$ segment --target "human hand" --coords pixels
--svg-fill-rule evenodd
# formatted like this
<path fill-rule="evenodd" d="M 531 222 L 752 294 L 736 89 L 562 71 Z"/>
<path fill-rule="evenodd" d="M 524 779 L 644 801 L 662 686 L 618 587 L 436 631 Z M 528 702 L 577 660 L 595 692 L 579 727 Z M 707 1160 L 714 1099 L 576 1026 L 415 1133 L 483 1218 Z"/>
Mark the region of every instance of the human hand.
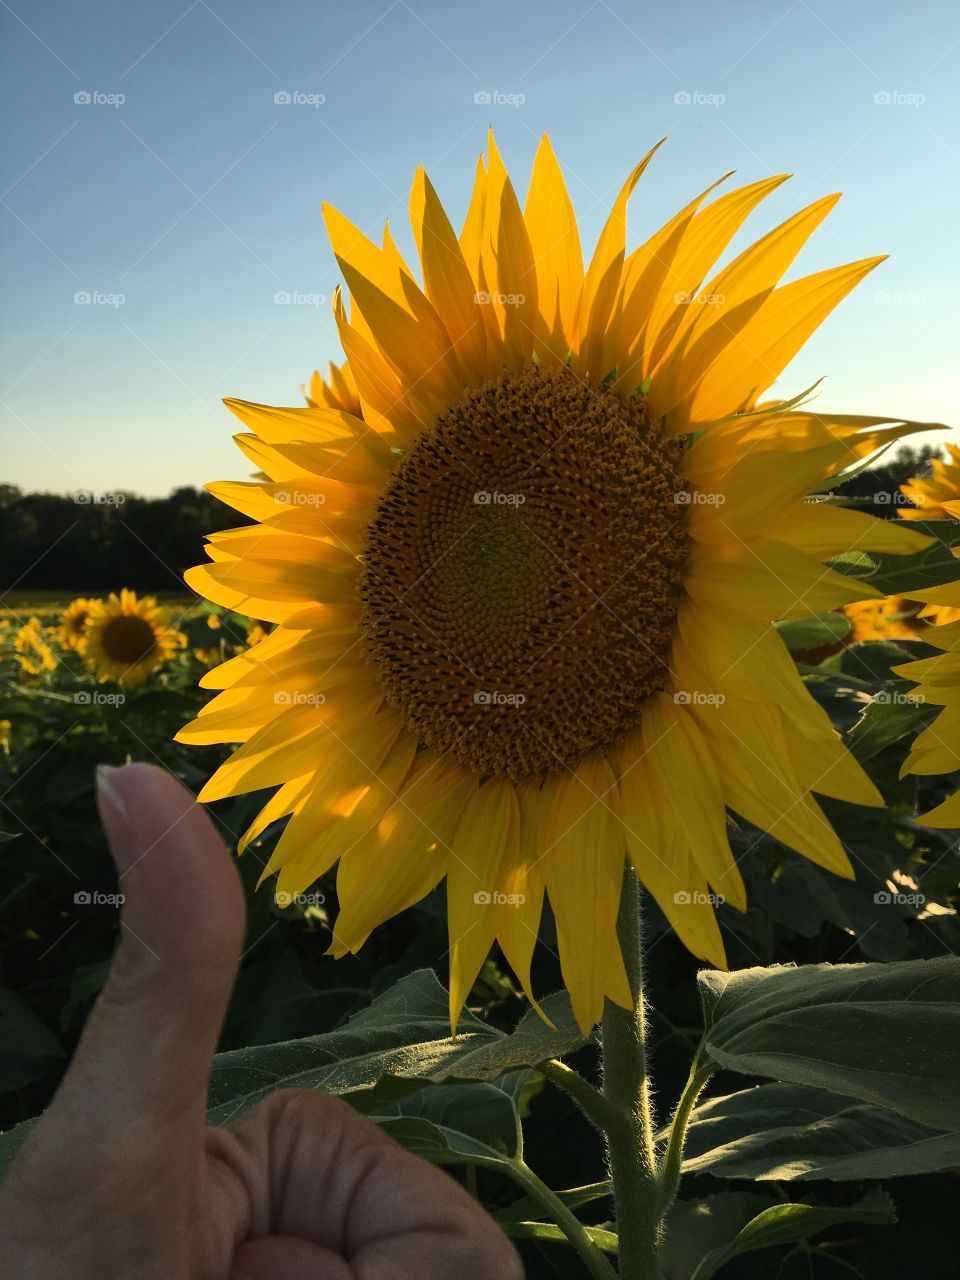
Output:
<path fill-rule="evenodd" d="M 121 941 L 106 984 L 55 1099 L 17 1157 L 0 1195 L 0 1272 L 14 1280 L 471 1280 L 521 1280 L 523 1270 L 510 1243 L 476 1202 L 448 1175 L 411 1154 L 339 1099 L 308 1090 L 278 1091 L 227 1129 L 205 1127 L 208 1074 L 239 962 L 244 929 L 244 896 L 233 861 L 206 814 L 175 779 L 150 764 L 98 771 L 98 804 L 124 894 Z"/>

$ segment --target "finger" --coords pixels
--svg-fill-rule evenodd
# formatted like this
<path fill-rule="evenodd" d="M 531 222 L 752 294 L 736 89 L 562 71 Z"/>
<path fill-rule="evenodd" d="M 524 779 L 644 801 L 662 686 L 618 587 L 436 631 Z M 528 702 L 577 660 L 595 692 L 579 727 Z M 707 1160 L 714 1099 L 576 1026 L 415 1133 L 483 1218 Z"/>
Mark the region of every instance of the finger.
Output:
<path fill-rule="evenodd" d="M 373 1123 L 340 1100 L 312 1090 L 286 1090 L 273 1095 L 228 1131 L 211 1131 L 207 1142 L 219 1177 L 226 1168 L 245 1187 L 249 1216 L 238 1229 L 235 1268 L 255 1280 L 283 1280 L 298 1272 L 283 1270 L 291 1238 L 317 1246 L 316 1254 L 300 1254 L 298 1260 L 321 1267 L 328 1253 L 349 1261 L 351 1270 L 343 1274 L 371 1280 L 445 1280 L 452 1275 L 461 1280 L 521 1280 L 522 1270 L 512 1245 L 484 1210 L 448 1174 L 409 1153 Z M 304 1270 L 304 1280 L 341 1280 L 341 1271 Z"/>
<path fill-rule="evenodd" d="M 40 1129 L 54 1134 L 62 1150 L 86 1149 L 102 1159 L 112 1142 L 134 1151 L 140 1166 L 161 1159 L 194 1158 L 202 1138 L 208 1073 L 238 963 L 244 924 L 244 898 L 238 876 L 224 844 L 192 795 L 169 774 L 147 763 L 98 771 L 98 805 L 124 897 L 121 913 L 121 940 L 106 984 L 89 1019 L 71 1066 Z M 180 1140 L 188 1129 L 195 1134 L 193 1146 Z"/>

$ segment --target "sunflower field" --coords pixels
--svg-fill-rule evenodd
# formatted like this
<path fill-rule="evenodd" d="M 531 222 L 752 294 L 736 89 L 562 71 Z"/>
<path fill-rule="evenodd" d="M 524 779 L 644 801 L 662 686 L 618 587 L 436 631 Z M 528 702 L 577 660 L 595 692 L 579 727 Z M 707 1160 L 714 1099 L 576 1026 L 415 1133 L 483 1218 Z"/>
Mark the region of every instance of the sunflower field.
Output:
<path fill-rule="evenodd" d="M 781 177 L 715 195 L 711 186 L 637 248 L 625 245 L 625 207 L 654 152 L 630 172 L 588 261 L 557 157 L 544 137 L 522 208 L 492 137 L 459 235 L 421 167 L 409 198 L 419 269 L 328 206 L 324 216 L 345 284 L 333 306 L 346 361 L 315 377 L 296 409 L 227 401 L 242 426 L 240 475 L 208 486 L 237 518 L 196 547 L 183 594 L 155 597 L 119 581 L 109 591 L 51 598 L 10 594 L 0 620 L 2 792 L 0 1157 L 6 1167 L 55 1091 L 111 964 L 122 896 L 94 811 L 94 767 L 140 759 L 168 768 L 206 805 L 237 859 L 248 903 L 245 950 L 210 1081 L 210 1124 L 226 1124 L 286 1085 L 334 1093 L 463 1184 L 514 1242 L 530 1279 L 719 1280 L 951 1277 L 957 1261 L 945 1231 L 960 1165 L 960 449 L 953 445 L 892 487 L 877 464 L 937 424 L 824 412 L 811 387 L 786 400 L 762 398 L 808 336 L 880 259 L 871 258 L 779 283 L 835 200 L 818 199 L 715 271 L 726 244 Z"/>

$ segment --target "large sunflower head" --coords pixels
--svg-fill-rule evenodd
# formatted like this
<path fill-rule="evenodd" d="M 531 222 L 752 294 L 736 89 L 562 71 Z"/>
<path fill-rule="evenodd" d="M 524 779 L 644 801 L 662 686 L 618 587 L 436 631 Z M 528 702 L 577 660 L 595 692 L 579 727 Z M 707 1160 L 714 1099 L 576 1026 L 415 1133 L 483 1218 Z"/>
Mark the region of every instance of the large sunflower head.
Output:
<path fill-rule="evenodd" d="M 158 606 L 154 597 L 138 597 L 134 591 L 124 588 L 119 594 L 111 593 L 106 601 L 93 601 L 85 626 L 87 662 L 101 681 L 113 681 L 129 687 L 139 686 L 184 644 L 184 636 L 175 628 L 170 626 L 168 611 Z"/>
<path fill-rule="evenodd" d="M 92 606 L 95 602 L 91 599 L 80 597 L 73 600 L 64 611 L 61 620 L 59 634 L 61 643 L 67 648 L 82 652 L 86 645 L 86 622 Z"/>
<path fill-rule="evenodd" d="M 631 1003 L 615 927 L 626 857 L 691 950 L 717 966 L 726 963 L 714 903 L 745 907 L 744 885 L 726 837 L 727 807 L 823 866 L 849 876 L 850 862 L 812 793 L 877 806 L 881 799 L 806 690 L 772 623 L 864 599 L 864 585 L 823 567 L 823 559 L 856 546 L 905 553 L 929 544 L 917 531 L 836 506 L 805 502 L 808 492 L 907 430 L 881 419 L 822 415 L 762 396 L 833 306 L 881 259 L 870 258 L 781 284 L 782 276 L 838 197 L 816 200 L 717 271 L 713 267 L 752 210 L 785 180 L 782 175 L 714 197 L 714 183 L 632 251 L 626 251 L 626 205 L 651 156 L 625 181 L 588 263 L 551 143 L 542 141 L 522 207 L 491 137 L 459 236 L 422 168 L 412 182 L 411 217 L 421 270 L 408 266 L 388 231 L 378 245 L 332 208 L 324 216 L 350 296 L 336 294 L 334 309 L 360 412 L 318 394 L 300 410 L 227 402 L 248 430 L 237 443 L 269 480 L 209 486 L 258 524 L 210 537 L 211 563 L 187 574 L 191 587 L 221 605 L 277 624 L 272 634 L 201 681 L 222 691 L 180 735 L 181 741 L 242 743 L 201 792 L 204 800 L 277 786 L 240 847 L 278 819 L 290 818 L 264 873 L 295 895 L 339 861 L 334 954 L 357 950 L 375 926 L 447 880 L 453 1020 L 496 940 L 527 991 L 545 893 L 555 916 L 560 964 L 581 1026 L 594 1024 L 606 999 Z"/>

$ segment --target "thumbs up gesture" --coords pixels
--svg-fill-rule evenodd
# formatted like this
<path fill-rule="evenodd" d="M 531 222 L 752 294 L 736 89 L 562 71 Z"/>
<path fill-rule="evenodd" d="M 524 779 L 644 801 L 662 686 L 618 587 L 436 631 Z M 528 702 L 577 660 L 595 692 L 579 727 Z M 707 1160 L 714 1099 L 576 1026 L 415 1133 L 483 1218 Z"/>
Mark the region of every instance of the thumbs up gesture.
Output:
<path fill-rule="evenodd" d="M 207 816 L 178 782 L 153 765 L 138 764 L 98 771 L 98 808 L 123 885 L 122 938 L 111 971 L 60 1089 L 14 1163 L 0 1194 L 0 1272 L 12 1280 L 412 1280 L 520 1280 L 523 1271 L 511 1245 L 480 1207 L 448 1175 L 408 1153 L 342 1101 L 311 1090 L 278 1091 L 228 1129 L 205 1127 L 207 1078 L 239 961 L 244 930 L 244 897 L 232 860 Z"/>

